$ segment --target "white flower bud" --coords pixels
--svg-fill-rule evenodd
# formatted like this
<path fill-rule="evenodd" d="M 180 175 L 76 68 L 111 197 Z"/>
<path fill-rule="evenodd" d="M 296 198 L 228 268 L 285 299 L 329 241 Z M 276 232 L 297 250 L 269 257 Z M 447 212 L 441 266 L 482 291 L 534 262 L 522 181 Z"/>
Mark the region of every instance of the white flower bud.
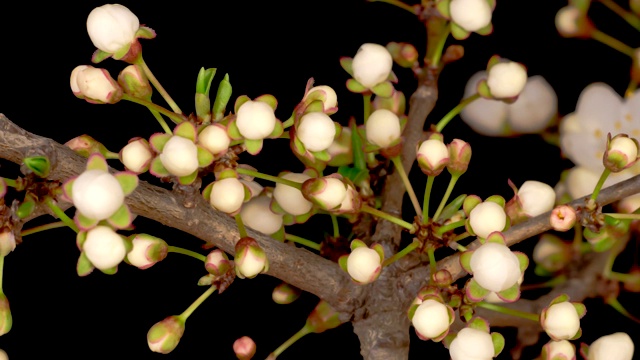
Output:
<path fill-rule="evenodd" d="M 487 83 L 492 95 L 496 98 L 509 98 L 517 96 L 521 93 L 525 86 L 527 81 L 527 73 L 525 67 L 517 62 L 508 61 L 496 64 L 489 69 Z"/>
<path fill-rule="evenodd" d="M 442 140 L 438 139 L 430 139 L 421 143 L 421 144 L 417 151 L 417 160 L 422 171 L 429 175 L 437 175 L 442 171 L 449 161 L 450 157 L 449 150 Z"/>
<path fill-rule="evenodd" d="M 469 218 L 469 223 L 473 231 L 478 237 L 487 238 L 489 234 L 495 231 L 502 231 L 506 225 L 506 221 L 507 217 L 503 207 L 494 202 L 488 201 L 479 204 L 470 211 Z"/>
<path fill-rule="evenodd" d="M 544 360 L 550 360 L 562 357 L 563 355 L 565 359 L 575 359 L 575 348 L 568 340 L 554 341 L 553 340 L 544 345 L 547 351 L 547 356 Z"/>
<path fill-rule="evenodd" d="M 551 338 L 555 340 L 565 340 L 570 339 L 575 336 L 580 328 L 580 318 L 576 309 L 573 304 L 567 301 L 551 305 L 546 311 L 545 317 L 542 323 L 542 327 Z"/>
<path fill-rule="evenodd" d="M 236 356 L 239 360 L 250 360 L 254 355 L 256 351 L 256 344 L 251 338 L 247 336 L 243 336 L 235 341 L 233 344 L 233 349 Z"/>
<path fill-rule="evenodd" d="M 198 135 L 198 143 L 213 154 L 220 154 L 228 150 L 231 140 L 228 135 L 225 128 L 218 124 L 213 124 L 205 127 Z"/>
<path fill-rule="evenodd" d="M 448 308 L 442 303 L 432 299 L 428 299 L 420 304 L 416 310 L 412 319 L 412 323 L 417 332 L 424 338 L 432 339 L 441 335 L 449 329 L 450 321 Z"/>
<path fill-rule="evenodd" d="M 244 185 L 236 178 L 227 178 L 216 181 L 212 186 L 210 196 L 210 204 L 216 209 L 228 213 L 233 213 L 240 209 L 244 201 L 245 193 Z"/>
<path fill-rule="evenodd" d="M 121 96 L 121 91 L 116 82 L 112 79 L 107 70 L 90 66 L 81 65 L 73 70 L 70 80 L 71 82 L 75 76 L 76 87 L 71 86 L 73 92 L 77 95 L 78 91 L 83 97 L 105 103 L 114 102 L 119 100 L 119 91 Z"/>
<path fill-rule="evenodd" d="M 510 288 L 517 283 L 522 274 L 520 270 L 519 260 L 507 246 L 500 244 L 491 242 L 487 242 L 475 250 L 471 256 L 470 265 L 475 280 L 482 288 L 495 292 L 500 292 Z"/>
<path fill-rule="evenodd" d="M 382 148 L 388 147 L 401 136 L 401 132 L 400 121 L 397 115 L 391 111 L 386 109 L 378 109 L 369 116 L 365 125 L 365 131 L 367 139 L 371 143 Z"/>
<path fill-rule="evenodd" d="M 492 337 L 489 333 L 476 329 L 467 327 L 462 329 L 451 343 L 449 349 L 452 360 L 489 360 L 494 357 L 495 353 Z"/>
<path fill-rule="evenodd" d="M 166 257 L 168 250 L 168 245 L 164 240 L 145 234 L 138 234 L 132 241 L 133 246 L 127 255 L 127 259 L 131 265 L 135 266 L 141 269 L 146 269 L 152 266 Z"/>
<path fill-rule="evenodd" d="M 100 225 L 88 231 L 86 235 L 86 239 L 81 248 L 93 266 L 101 270 L 106 270 L 114 267 L 124 260 L 126 253 L 126 248 L 122 237 L 109 227 Z"/>
<path fill-rule="evenodd" d="M 391 72 L 393 61 L 392 57 L 388 50 L 382 45 L 370 43 L 364 43 L 359 49 L 352 61 L 353 76 L 359 83 L 368 88 L 372 88 L 378 84 L 387 80 Z"/>
<path fill-rule="evenodd" d="M 162 164 L 170 174 L 180 177 L 189 175 L 198 169 L 198 162 L 197 147 L 192 140 L 179 136 L 174 135 L 168 140 L 159 156 Z"/>
<path fill-rule="evenodd" d="M 242 104 L 238 110 L 236 116 L 236 125 L 241 135 L 247 139 L 254 140 L 258 140 L 266 138 L 273 132 L 276 124 L 276 119 L 274 109 L 267 103 L 259 101 L 253 101 L 249 100 Z"/>
<path fill-rule="evenodd" d="M 332 177 L 324 177 L 313 181 L 312 184 L 323 189 L 316 191 L 312 190 L 307 194 L 325 210 L 331 210 L 341 205 L 345 199 L 347 194 L 346 184 L 340 179 Z"/>
<path fill-rule="evenodd" d="M 588 356 L 588 360 L 607 360 L 611 359 L 622 360 L 632 360 L 634 352 L 634 343 L 628 334 L 623 332 L 618 332 L 616 333 L 600 337 L 589 346 Z"/>
<path fill-rule="evenodd" d="M 0 360 L 9 360 L 9 359 L 8 355 L 4 350 L 0 349 Z"/>
<path fill-rule="evenodd" d="M 236 273 L 241 277 L 252 278 L 256 276 L 267 269 L 268 269 L 268 260 L 264 251 L 253 238 L 246 237 L 241 239 L 236 243 L 235 250 L 235 257 Z"/>
<path fill-rule="evenodd" d="M 381 269 L 381 262 L 380 255 L 373 249 L 362 246 L 363 247 L 358 247 L 353 250 L 348 257 L 347 262 L 347 269 L 350 276 L 356 281 L 363 284 L 369 283 L 376 279 Z"/>
<path fill-rule="evenodd" d="M 96 220 L 103 220 L 109 218 L 121 207 L 124 202 L 124 193 L 120 184 L 116 178 L 106 171 L 94 169 L 96 170 L 88 170 L 84 172 L 74 180 L 72 187 L 72 201 L 77 210 L 86 217 Z"/>
<path fill-rule="evenodd" d="M 638 155 L 638 147 L 636 143 L 630 138 L 623 136 L 615 136 L 611 141 L 609 145 L 608 152 L 610 154 L 618 154 L 624 156 L 626 159 L 627 164 L 633 163 L 637 159 Z"/>
<path fill-rule="evenodd" d="M 147 170 L 149 163 L 153 156 L 149 145 L 147 141 L 143 139 L 139 139 L 132 141 L 122 148 L 120 156 L 122 162 L 127 169 L 136 173 L 141 173 Z"/>
<path fill-rule="evenodd" d="M 452 20 L 459 26 L 467 31 L 472 32 L 479 30 L 491 23 L 492 15 L 492 10 L 487 0 L 451 0 L 449 9 Z"/>
<path fill-rule="evenodd" d="M 555 202 L 555 197 L 556 195 L 554 189 L 550 186 L 544 183 L 537 181 L 530 180 L 524 182 L 518 190 L 517 196 L 518 196 L 524 212 L 527 216 L 534 217 L 544 213 L 553 209 Z"/>
<path fill-rule="evenodd" d="M 70 86 L 74 95 L 79 96 L 81 97 L 82 95 L 79 88 L 77 78 L 79 73 L 83 71 L 85 69 L 89 67 L 90 66 L 84 65 L 79 65 L 73 69 L 70 78 Z"/>
<path fill-rule="evenodd" d="M 509 115 L 508 118 L 509 124 L 512 131 L 525 134 L 538 133 L 546 128 L 549 124 L 551 120 L 557 113 L 557 96 L 552 86 L 541 75 L 537 75 L 528 78 L 525 86 L 515 102 L 508 104 L 503 104 L 507 106 Z"/>
<path fill-rule="evenodd" d="M 87 19 L 86 25 L 89 36 L 95 47 L 107 53 L 113 53 L 133 42 L 140 25 L 138 17 L 127 8 L 119 4 L 106 4 L 92 10 Z"/>
<path fill-rule="evenodd" d="M 555 22 L 556 27 L 560 33 L 566 36 L 570 36 L 575 35 L 579 32 L 578 22 L 582 15 L 580 9 L 574 6 L 570 5 L 562 8 L 556 13 Z"/>
<path fill-rule="evenodd" d="M 13 232 L 9 230 L 7 230 L 0 233 L 0 256 L 4 257 L 14 250 L 16 246 L 15 236 Z"/>
<path fill-rule="evenodd" d="M 327 114 L 320 112 L 312 112 L 305 115 L 300 119 L 300 123 L 296 130 L 296 134 L 307 150 L 314 151 L 322 151 L 328 149 L 332 144 L 336 134 L 335 124 Z"/>
<path fill-rule="evenodd" d="M 314 205 L 304 197 L 301 191 L 290 186 L 279 183 L 277 183 L 273 192 L 273 197 L 282 209 L 289 214 L 296 216 L 308 213 Z M 288 173 L 280 177 L 284 179 L 300 183 L 302 183 L 311 177 L 301 173 Z"/>
<path fill-rule="evenodd" d="M 325 85 L 321 85 L 313 87 L 308 91 L 307 96 L 308 96 L 314 92 L 319 90 L 325 93 L 326 98 L 323 104 L 323 110 L 325 111 L 329 109 L 337 107 L 337 95 L 334 89 L 329 86 Z"/>
<path fill-rule="evenodd" d="M 266 235 L 270 235 L 275 233 L 282 227 L 283 221 L 283 216 L 272 211 L 270 207 L 271 198 L 265 195 L 261 195 L 253 198 L 250 201 L 243 205 L 240 214 L 241 218 L 244 224 L 249 227 Z"/>

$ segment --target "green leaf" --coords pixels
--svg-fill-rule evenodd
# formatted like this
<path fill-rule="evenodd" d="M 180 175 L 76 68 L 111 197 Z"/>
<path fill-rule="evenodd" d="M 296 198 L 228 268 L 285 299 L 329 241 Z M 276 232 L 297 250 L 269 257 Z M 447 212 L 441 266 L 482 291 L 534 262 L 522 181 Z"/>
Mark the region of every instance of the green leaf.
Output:
<path fill-rule="evenodd" d="M 32 157 L 28 157 L 24 159 L 24 164 L 36 175 L 41 178 L 45 178 L 49 175 L 50 169 L 50 163 L 48 157 L 44 156 L 36 156 Z M 6 187 L 5 190 L 6 192 Z"/>
<path fill-rule="evenodd" d="M 494 348 L 494 357 L 499 355 L 502 351 L 504 348 L 505 344 L 505 340 L 503 336 L 499 333 L 495 332 L 494 331 L 491 335 Z"/>
<path fill-rule="evenodd" d="M 212 111 L 214 119 L 218 120 L 222 118 L 229 100 L 232 94 L 232 87 L 229 81 L 229 75 L 225 73 L 225 77 L 220 81 L 217 92 Z"/>
<path fill-rule="evenodd" d="M 196 141 L 197 131 L 195 127 L 191 122 L 186 122 L 186 121 L 177 125 L 174 129 L 174 135 L 182 137 L 193 141 L 194 142 Z"/>
<path fill-rule="evenodd" d="M 209 123 L 211 119 L 210 114 L 210 100 L 208 96 L 203 94 L 195 94 L 195 105 L 196 113 L 199 119 L 205 123 Z"/>
<path fill-rule="evenodd" d="M 92 264 L 86 256 L 84 252 L 81 252 L 80 257 L 79 257 L 76 269 L 79 276 L 84 276 L 88 275 L 94 270 L 94 266 Z"/>
<path fill-rule="evenodd" d="M 116 229 L 126 229 L 131 225 L 133 217 L 129 209 L 126 204 L 122 204 L 120 208 L 112 215 L 107 219 L 108 223 Z"/>
<path fill-rule="evenodd" d="M 212 81 L 216 73 L 217 68 L 213 68 L 205 69 L 203 66 L 199 71 L 197 78 L 196 87 L 196 94 L 203 94 L 208 98 Z"/>
<path fill-rule="evenodd" d="M 122 189 L 125 196 L 130 195 L 137 187 L 139 183 L 139 179 L 137 175 L 129 172 L 119 172 L 114 175 L 118 181 Z"/>
<path fill-rule="evenodd" d="M 461 194 L 463 195 L 460 195 L 449 203 L 449 204 L 445 206 L 441 214 L 437 220 L 440 221 L 445 220 L 450 218 L 458 212 L 462 206 L 462 205 L 464 201 L 467 196 L 466 194 Z"/>
<path fill-rule="evenodd" d="M 86 169 L 89 170 L 97 170 L 108 171 L 108 165 L 106 160 L 101 154 L 97 154 L 95 153 L 91 155 L 90 155 L 87 161 Z"/>

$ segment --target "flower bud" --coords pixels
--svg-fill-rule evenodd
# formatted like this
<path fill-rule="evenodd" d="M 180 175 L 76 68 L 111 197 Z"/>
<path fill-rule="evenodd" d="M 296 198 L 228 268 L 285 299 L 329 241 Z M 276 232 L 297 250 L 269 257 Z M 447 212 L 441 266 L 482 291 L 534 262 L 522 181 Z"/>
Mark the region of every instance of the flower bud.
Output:
<path fill-rule="evenodd" d="M 466 172 L 469 164 L 472 153 L 470 144 L 462 140 L 458 139 L 454 139 L 451 143 L 447 145 L 449 153 L 449 161 L 447 165 L 448 171 L 453 175 L 459 176 Z"/>
<path fill-rule="evenodd" d="M 91 219 L 98 220 L 103 220 L 110 217 L 121 207 L 124 202 L 124 193 L 120 184 L 116 178 L 108 172 L 103 170 L 94 169 L 85 171 L 74 180 L 72 186 L 72 201 L 77 210 L 83 215 Z"/>
<path fill-rule="evenodd" d="M 118 83 L 122 88 L 125 93 L 134 97 L 142 99 L 150 99 L 153 92 L 153 90 L 145 74 L 139 65 L 129 65 L 121 71 L 118 77 Z"/>
<path fill-rule="evenodd" d="M 630 167 L 636 163 L 638 159 L 638 147 L 639 145 L 637 140 L 630 138 L 624 134 L 619 134 L 613 137 L 613 139 L 609 133 L 608 137 L 607 148 L 603 157 L 604 166 L 613 172 L 619 172 Z"/>
<path fill-rule="evenodd" d="M 116 233 L 111 227 L 100 225 L 93 228 L 87 232 L 85 241 L 82 245 L 82 250 L 88 259 L 95 268 L 102 270 L 112 269 L 122 262 L 127 254 L 127 250 L 122 236 Z"/>
<path fill-rule="evenodd" d="M 12 230 L 5 227 L 0 234 L 0 256 L 4 257 L 14 250 L 16 246 L 15 236 Z"/>
<path fill-rule="evenodd" d="M 526 68 L 522 65 L 516 62 L 508 61 L 503 61 L 491 66 L 488 71 L 487 84 L 493 97 L 498 99 L 511 98 L 517 97 L 521 93 L 525 86 L 527 81 L 527 75 Z"/>
<path fill-rule="evenodd" d="M 559 238 L 551 234 L 543 234 L 536 244 L 532 256 L 535 263 L 544 270 L 549 273 L 554 273 L 564 268 L 571 261 L 571 247 Z"/>
<path fill-rule="evenodd" d="M 210 252 L 207 256 L 205 262 L 205 267 L 210 274 L 217 276 L 222 276 L 228 272 L 233 266 L 226 253 L 219 249 L 215 249 Z"/>
<path fill-rule="evenodd" d="M 148 170 L 153 154 L 148 141 L 142 138 L 135 138 L 130 140 L 128 144 L 121 149 L 119 156 L 121 161 L 127 169 L 135 173 L 142 173 Z"/>
<path fill-rule="evenodd" d="M 360 194 L 352 184 L 347 184 L 346 195 L 340 206 L 337 210 L 334 210 L 335 213 L 343 214 L 347 214 L 347 213 L 351 214 L 356 212 L 360 210 L 362 204 L 362 200 Z"/>
<path fill-rule="evenodd" d="M 435 176 L 441 173 L 450 160 L 449 156 L 450 156 L 448 148 L 441 139 L 433 138 L 421 143 L 417 151 L 417 158 L 419 166 L 424 173 L 429 176 Z"/>
<path fill-rule="evenodd" d="M 275 303 L 280 304 L 289 304 L 293 302 L 299 298 L 301 294 L 301 290 L 283 281 L 282 283 L 275 287 L 272 293 L 272 299 Z"/>
<path fill-rule="evenodd" d="M 554 189 L 547 184 L 537 181 L 530 180 L 523 183 L 520 189 L 516 189 L 514 185 L 510 182 L 509 183 L 516 193 L 512 199 L 505 205 L 505 210 L 511 220 L 511 225 L 516 224 L 528 219 L 539 215 L 551 210 L 555 203 L 556 194 Z"/>
<path fill-rule="evenodd" d="M 519 261 L 515 254 L 505 245 L 491 242 L 487 242 L 473 251 L 470 262 L 470 267 L 473 273 L 473 277 L 480 286 L 487 290 L 495 292 L 500 292 L 510 288 L 517 283 L 522 274 Z"/>
<path fill-rule="evenodd" d="M 4 350 L 0 349 L 0 360 L 9 360 L 8 354 Z"/>
<path fill-rule="evenodd" d="M 352 66 L 354 79 L 367 88 L 372 88 L 388 79 L 392 69 L 393 61 L 391 54 L 385 47 L 378 44 L 368 43 L 364 43 L 358 50 L 353 59 Z"/>
<path fill-rule="evenodd" d="M 311 112 L 302 116 L 296 130 L 296 135 L 303 144 L 307 150 L 316 152 L 325 150 L 331 146 L 336 135 L 336 126 L 332 119 L 326 114 L 322 112 Z"/>
<path fill-rule="evenodd" d="M 289 214 L 296 216 L 308 213 L 314 205 L 304 197 L 301 191 L 293 187 L 279 183 L 277 183 L 273 192 L 273 198 L 283 210 Z M 290 180 L 295 182 L 302 183 L 311 177 L 302 173 L 288 173 L 281 176 L 283 179 Z"/>
<path fill-rule="evenodd" d="M 256 349 L 256 344 L 251 338 L 247 336 L 243 336 L 235 341 L 233 345 L 233 349 L 236 356 L 239 360 L 249 360 L 255 355 Z"/>
<path fill-rule="evenodd" d="M 337 95 L 334 89 L 329 86 L 325 85 L 322 85 L 313 87 L 308 91 L 303 100 L 305 100 L 308 96 L 317 91 L 322 91 L 325 95 L 325 99 L 323 103 L 323 110 L 326 112 L 331 110 L 337 108 Z"/>
<path fill-rule="evenodd" d="M 10 309 L 9 302 L 5 294 L 0 291 L 0 336 L 6 334 L 11 330 L 13 321 L 12 320 L 12 315 Z"/>
<path fill-rule="evenodd" d="M 94 103 L 108 103 L 112 104 L 120 101 L 122 94 L 122 89 L 110 75 L 106 69 L 96 68 L 89 66 L 82 65 L 77 67 L 71 72 L 70 83 L 72 91 L 76 97 L 82 98 Z"/>
<path fill-rule="evenodd" d="M 623 360 L 632 360 L 634 352 L 634 343 L 628 334 L 623 332 L 618 332 L 616 333 L 600 337 L 589 346 L 587 360 L 606 360 L 610 359 Z"/>
<path fill-rule="evenodd" d="M 556 27 L 561 36 L 568 38 L 574 37 L 581 38 L 587 38 L 591 36 L 591 34 L 595 28 L 587 16 L 585 12 L 573 5 L 569 5 L 562 8 L 556 13 L 555 22 Z"/>
<path fill-rule="evenodd" d="M 447 334 L 454 319 L 453 310 L 441 302 L 433 299 L 427 299 L 420 304 L 415 311 L 411 320 L 418 336 L 424 340 L 435 339 L 442 339 Z"/>
<path fill-rule="evenodd" d="M 266 235 L 271 235 L 280 230 L 283 224 L 283 215 L 275 213 L 270 208 L 271 198 L 266 195 L 260 195 L 253 198 L 242 206 L 240 214 L 242 220 L 245 225 L 253 229 Z"/>
<path fill-rule="evenodd" d="M 130 264 L 141 269 L 146 269 L 152 266 L 166 258 L 168 251 L 168 245 L 164 240 L 147 234 L 137 234 L 132 241 L 132 250 L 127 255 L 127 259 Z"/>
<path fill-rule="evenodd" d="M 167 354 L 174 350 L 177 346 L 185 330 L 185 322 L 180 316 L 170 316 L 152 326 L 148 332 L 147 337 L 148 345 L 151 351 L 159 353 Z"/>
<path fill-rule="evenodd" d="M 401 66 L 407 68 L 412 68 L 418 59 L 419 54 L 416 48 L 412 44 L 408 43 L 389 42 L 386 47 L 389 52 L 392 56 L 393 60 Z"/>
<path fill-rule="evenodd" d="M 466 327 L 459 331 L 457 335 L 450 345 L 449 350 L 452 360 L 471 360 L 480 359 L 485 360 L 492 359 L 495 355 L 494 345 L 493 343 L 492 336 L 487 332 L 473 328 Z"/>
<path fill-rule="evenodd" d="M 107 53 L 114 53 L 133 42 L 136 38 L 136 33 L 140 26 L 137 16 L 131 12 L 128 8 L 119 4 L 108 4 L 93 9 L 89 15 L 86 24 L 88 33 L 91 40 L 95 47 Z"/>
<path fill-rule="evenodd" d="M 236 178 L 225 178 L 214 182 L 211 188 L 210 199 L 210 204 L 216 209 L 231 214 L 237 212 L 241 207 L 244 201 L 245 195 L 245 186 Z"/>
<path fill-rule="evenodd" d="M 347 193 L 346 185 L 342 180 L 341 176 L 327 176 L 320 178 L 313 178 L 305 181 L 302 187 L 302 192 L 305 197 L 306 198 L 314 203 L 324 210 L 332 210 L 341 206 L 346 197 Z"/>
<path fill-rule="evenodd" d="M 75 152 L 86 158 L 95 153 L 99 153 L 106 157 L 107 153 L 109 152 L 104 145 L 92 137 L 85 134 L 76 137 L 66 142 L 64 145 L 68 147 Z"/>
<path fill-rule="evenodd" d="M 306 320 L 305 327 L 309 328 L 312 332 L 317 333 L 321 333 L 327 330 L 335 328 L 341 324 L 339 313 L 324 300 L 320 300 L 318 304 L 310 314 Z"/>
<path fill-rule="evenodd" d="M 552 305 L 544 309 L 543 310 L 541 316 L 541 325 L 552 340 L 566 340 L 574 338 L 579 333 L 580 327 L 580 317 L 576 309 L 573 304 L 567 301 L 563 301 Z"/>
<path fill-rule="evenodd" d="M 254 239 L 249 237 L 243 237 L 235 245 L 235 267 L 238 277 L 243 278 L 253 278 L 259 274 L 267 271 L 269 267 L 268 260 L 264 251 Z"/>
<path fill-rule="evenodd" d="M 544 360 L 565 359 L 570 360 L 576 358 L 575 351 L 575 346 L 566 340 L 556 341 L 552 340 L 543 346 L 542 352 L 540 360 Z"/>
<path fill-rule="evenodd" d="M 197 147 L 192 140 L 179 136 L 173 135 L 166 143 L 159 157 L 162 164 L 168 172 L 175 176 L 181 177 L 189 175 L 198 169 L 198 162 Z"/>
<path fill-rule="evenodd" d="M 485 27 L 491 23 L 492 15 L 492 10 L 488 0 L 451 0 L 449 10 L 452 21 L 465 30 L 470 32 L 474 32 Z"/>
<path fill-rule="evenodd" d="M 494 202 L 486 201 L 475 206 L 470 212 L 468 218 L 471 229 L 479 238 L 487 238 L 492 232 L 499 231 L 503 231 L 507 223 L 507 217 L 505 211 L 502 206 Z"/>
<path fill-rule="evenodd" d="M 401 135 L 401 130 L 400 121 L 397 115 L 392 111 L 384 109 L 379 109 L 372 112 L 365 124 L 365 131 L 367 140 L 372 144 L 382 148 L 386 148 L 396 144 Z"/>
<path fill-rule="evenodd" d="M 238 108 L 236 116 L 236 125 L 240 133 L 244 138 L 252 140 L 258 140 L 266 138 L 274 131 L 276 124 L 276 120 L 274 109 L 267 103 L 260 101 L 255 101 L 249 100 L 244 103 Z"/>
<path fill-rule="evenodd" d="M 202 129 L 198 135 L 198 143 L 213 154 L 216 155 L 225 153 L 228 149 L 231 142 L 231 140 L 227 133 L 226 129 L 222 125 L 218 124 L 211 124 L 206 126 Z"/>
<path fill-rule="evenodd" d="M 347 270 L 352 279 L 362 284 L 366 284 L 372 282 L 377 279 L 381 271 L 381 266 L 382 260 L 379 254 L 376 250 L 364 246 L 354 248 L 349 255 L 347 261 Z"/>
<path fill-rule="evenodd" d="M 573 228 L 576 222 L 577 218 L 576 210 L 572 207 L 568 205 L 561 205 L 553 208 L 550 218 L 550 222 L 551 226 L 554 230 L 563 232 Z"/>

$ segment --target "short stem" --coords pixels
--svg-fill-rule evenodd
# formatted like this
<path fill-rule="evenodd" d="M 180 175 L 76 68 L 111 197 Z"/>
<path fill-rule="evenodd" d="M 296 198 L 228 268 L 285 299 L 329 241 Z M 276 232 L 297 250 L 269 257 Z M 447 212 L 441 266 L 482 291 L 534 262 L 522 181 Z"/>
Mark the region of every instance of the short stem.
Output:
<path fill-rule="evenodd" d="M 565 275 L 560 275 L 556 277 L 555 277 L 548 281 L 541 283 L 535 284 L 521 285 L 520 288 L 521 291 L 531 290 L 545 288 L 551 288 L 561 284 L 567 281 L 567 276 Z"/>
<path fill-rule="evenodd" d="M 179 247 L 173 246 L 168 246 L 168 252 L 176 253 L 189 256 L 202 261 L 202 262 L 206 262 L 206 256 L 203 255 L 193 251 Z"/>
<path fill-rule="evenodd" d="M 464 99 L 438 122 L 436 126 L 436 131 L 441 132 L 448 123 L 457 115 L 470 103 L 481 97 L 478 93 L 476 93 Z"/>
<path fill-rule="evenodd" d="M 438 67 L 441 59 L 445 43 L 446 44 L 447 39 L 450 32 L 450 27 L 446 26 L 443 31 L 438 40 L 437 47 L 434 49 L 433 54 L 430 60 L 430 65 L 433 67 Z"/>
<path fill-rule="evenodd" d="M 400 259 L 410 253 L 416 249 L 420 246 L 420 243 L 416 241 L 410 244 L 399 252 L 395 254 L 391 257 L 385 260 L 382 265 L 384 267 L 389 265 Z"/>
<path fill-rule="evenodd" d="M 294 235 L 286 233 L 285 235 L 285 239 L 291 241 L 318 251 L 319 251 L 321 245 L 310 240 Z"/>
<path fill-rule="evenodd" d="M 289 180 L 279 177 L 261 173 L 260 172 L 244 168 L 238 167 L 236 170 L 238 174 L 242 174 L 265 180 L 274 182 L 279 183 L 293 187 L 299 190 L 302 188 L 302 183 L 294 182 L 296 181 Z"/>
<path fill-rule="evenodd" d="M 460 227 L 465 226 L 466 221 L 465 220 L 461 220 L 459 221 L 450 223 L 446 225 L 440 226 L 435 232 L 436 235 L 441 235 L 447 232 L 457 228 Z"/>
<path fill-rule="evenodd" d="M 465 232 L 463 233 L 458 235 L 452 240 L 457 242 L 471 236 L 471 234 L 467 232 Z"/>
<path fill-rule="evenodd" d="M 622 18 L 629 24 L 636 29 L 640 31 L 640 18 L 631 12 L 623 8 L 612 0 L 599 0 L 602 4 L 618 15 Z"/>
<path fill-rule="evenodd" d="M 581 252 L 583 241 L 582 229 L 582 225 L 580 223 L 576 223 L 574 227 L 574 236 L 572 245 L 574 250 L 576 254 L 580 254 Z"/>
<path fill-rule="evenodd" d="M 632 58 L 634 57 L 634 49 L 615 38 L 594 28 L 591 32 L 591 37 L 595 40 L 604 44 Z"/>
<path fill-rule="evenodd" d="M 283 122 L 283 128 L 286 129 L 293 125 L 294 123 L 295 113 L 293 113 L 287 120 Z"/>
<path fill-rule="evenodd" d="M 405 186 L 407 192 L 410 198 L 416 212 L 416 216 L 422 217 L 422 211 L 419 203 L 415 193 L 405 171 L 401 161 L 400 156 L 396 156 L 391 158 L 392 162 L 393 162 L 395 167 Z"/>
<path fill-rule="evenodd" d="M 371 113 L 371 101 L 372 93 L 368 91 L 364 93 L 363 94 L 363 103 L 364 107 L 363 108 L 364 122 L 366 125 L 368 118 Z"/>
<path fill-rule="evenodd" d="M 612 271 L 609 274 L 609 279 L 614 280 L 621 282 L 629 282 L 636 281 L 637 277 L 633 275 L 625 273 L 621 273 Z"/>
<path fill-rule="evenodd" d="M 2 178 L 7 186 L 14 188 L 16 188 L 18 185 L 16 181 L 16 180 L 8 178 L 4 178 L 4 177 Z"/>
<path fill-rule="evenodd" d="M 427 224 L 429 218 L 428 214 L 429 210 L 430 196 L 435 176 L 428 175 L 427 180 L 425 187 L 425 191 L 423 200 L 422 217 L 423 224 Z"/>
<path fill-rule="evenodd" d="M 456 246 L 457 250 L 461 252 L 465 252 L 469 250 L 464 246 L 460 244 L 456 244 Z"/>
<path fill-rule="evenodd" d="M 168 93 L 159 82 L 150 69 L 147 65 L 142 56 L 139 56 L 136 62 L 137 65 L 141 66 L 145 74 L 156 89 L 160 94 L 175 113 L 180 114 L 184 114 L 175 102 Z"/>
<path fill-rule="evenodd" d="M 333 235 L 334 238 L 338 238 L 340 235 L 338 220 L 336 215 L 334 214 L 330 214 L 331 220 L 332 221 Z"/>
<path fill-rule="evenodd" d="M 433 247 L 429 246 L 427 248 L 427 252 L 429 260 L 429 267 L 431 276 L 430 277 L 430 284 L 433 280 L 433 277 L 437 270 L 437 265 L 435 257 L 435 250 Z"/>
<path fill-rule="evenodd" d="M 239 213 L 234 216 L 239 233 L 240 237 L 243 238 L 248 237 L 248 235 L 244 224 L 240 215 L 240 213 Z"/>
<path fill-rule="evenodd" d="M 157 110 L 149 108 L 149 110 L 156 119 L 159 124 L 167 134 L 172 134 L 172 130 L 171 129 L 162 117 L 162 116 Z"/>
<path fill-rule="evenodd" d="M 108 151 L 104 154 L 106 159 L 119 159 L 119 154 L 114 152 Z"/>
<path fill-rule="evenodd" d="M 27 229 L 23 229 L 20 233 L 22 237 L 40 232 L 48 230 L 58 228 L 64 227 L 68 226 L 62 221 L 58 221 L 52 223 L 40 225 L 32 228 Z"/>
<path fill-rule="evenodd" d="M 602 273 L 603 277 L 609 279 L 611 276 L 612 269 L 615 262 L 616 258 L 619 253 L 620 252 L 613 251 L 609 251 L 608 255 L 607 256 L 606 262 L 604 265 Z"/>
<path fill-rule="evenodd" d="M 377 209 L 370 207 L 369 205 L 363 204 L 360 210 L 363 212 L 373 215 L 386 220 L 402 227 L 410 231 L 415 231 L 414 225 L 403 220 L 395 217 L 391 215 Z"/>
<path fill-rule="evenodd" d="M 640 219 L 640 214 L 634 214 L 636 213 L 631 214 L 615 213 L 603 213 L 603 215 L 609 216 L 616 219 L 625 219 L 636 220 Z"/>
<path fill-rule="evenodd" d="M 52 198 L 48 197 L 45 201 L 46 204 L 61 221 L 75 232 L 78 233 L 79 231 L 78 227 L 72 219 L 68 217 L 60 207 L 59 208 Z"/>
<path fill-rule="evenodd" d="M 533 321 L 538 322 L 540 321 L 539 315 L 514 309 L 499 305 L 491 303 L 483 302 L 479 302 L 476 306 L 480 307 L 505 314 L 519 317 Z"/>
<path fill-rule="evenodd" d="M 217 285 L 213 285 L 208 289 L 193 302 L 183 313 L 178 316 L 185 323 L 188 318 L 206 299 L 217 290 Z"/>
<path fill-rule="evenodd" d="M 152 102 L 132 96 L 127 94 L 123 94 L 122 99 L 145 106 L 150 110 L 155 110 L 160 113 L 170 118 L 174 123 L 178 124 L 185 121 L 185 116 L 177 114 L 162 107 Z"/>
<path fill-rule="evenodd" d="M 598 182 L 591 196 L 592 200 L 596 201 L 600 191 L 603 187 L 604 183 L 611 172 L 609 169 L 605 168 L 602 173 Z"/>
<path fill-rule="evenodd" d="M 300 339 L 306 335 L 312 333 L 311 326 L 306 325 L 302 328 L 290 338 L 281 345 L 275 350 L 270 354 L 270 359 L 274 359 L 278 356 L 288 348 Z"/>
<path fill-rule="evenodd" d="M 452 192 L 458 179 L 460 178 L 461 174 L 452 174 L 451 178 L 445 193 L 434 215 L 433 219 L 438 222 L 438 218 L 443 210 Z"/>
<path fill-rule="evenodd" d="M 370 2 L 381 2 L 393 5 L 410 12 L 415 15 L 415 11 L 413 7 L 401 1 L 397 0 L 367 0 Z"/>

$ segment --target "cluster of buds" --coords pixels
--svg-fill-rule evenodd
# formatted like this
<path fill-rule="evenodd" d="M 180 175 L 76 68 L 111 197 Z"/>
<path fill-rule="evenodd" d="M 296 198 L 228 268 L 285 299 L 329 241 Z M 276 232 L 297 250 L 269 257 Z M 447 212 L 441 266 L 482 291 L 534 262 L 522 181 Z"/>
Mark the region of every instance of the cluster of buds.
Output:
<path fill-rule="evenodd" d="M 466 142 L 459 139 L 455 139 L 448 145 L 444 145 L 442 134 L 436 133 L 432 133 L 427 140 L 423 141 L 417 148 L 417 160 L 422 172 L 429 176 L 438 176 L 445 168 L 454 176 L 459 176 L 466 172 L 471 158 L 471 146 Z"/>

